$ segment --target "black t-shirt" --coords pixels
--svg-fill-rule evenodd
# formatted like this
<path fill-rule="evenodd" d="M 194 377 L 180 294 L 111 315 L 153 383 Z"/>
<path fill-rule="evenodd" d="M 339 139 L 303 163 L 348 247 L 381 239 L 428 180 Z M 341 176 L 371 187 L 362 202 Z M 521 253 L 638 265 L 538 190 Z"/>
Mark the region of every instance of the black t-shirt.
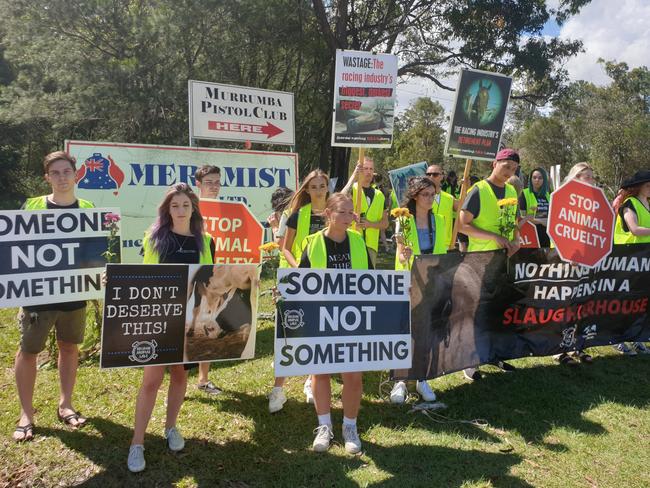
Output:
<path fill-rule="evenodd" d="M 310 220 L 310 225 L 308 235 L 312 234 L 321 230 L 325 227 L 326 222 L 324 216 L 320 215 L 316 215 L 312 212 Z M 296 230 L 298 225 L 298 218 L 300 212 L 296 211 L 289 216 L 287 220 L 287 227 Z"/>
<path fill-rule="evenodd" d="M 200 261 L 200 253 L 198 250 L 197 242 L 193 236 L 185 236 L 171 232 L 171 247 L 160 255 L 160 264 L 198 264 Z M 210 247 L 211 255 L 214 256 L 215 250 L 215 244 L 213 239 L 210 240 Z"/>
<path fill-rule="evenodd" d="M 548 211 L 549 203 L 545 195 L 535 195 L 537 202 L 537 210 L 534 217 L 540 218 L 544 218 L 548 217 Z M 519 207 L 524 214 L 527 210 L 527 204 L 526 199 L 523 193 L 519 197 Z"/>
<path fill-rule="evenodd" d="M 72 311 L 80 309 L 86 306 L 86 301 L 76 301 L 72 302 L 67 302 L 23 307 L 25 311 L 29 312 L 48 311 Z M 70 205 L 59 205 L 50 201 L 47 197 L 46 199 L 47 209 L 80 209 L 78 200 Z M 25 209 L 26 201 L 21 208 L 21 209 Z"/>
<path fill-rule="evenodd" d="M 618 215 L 620 216 L 622 223 L 622 228 L 624 232 L 630 232 L 629 228 L 624 218 L 624 209 L 630 209 L 634 213 L 637 218 L 638 223 L 639 217 L 635 208 L 631 200 L 628 199 L 621 205 L 618 211 Z"/>
<path fill-rule="evenodd" d="M 479 215 L 480 211 L 480 201 L 479 188 L 475 185 L 468 194 L 466 199 L 461 209 L 471 212 L 475 220 Z M 490 186 L 494 193 L 497 200 L 504 199 L 506 194 L 506 188 L 497 186 L 492 183 L 488 180 L 485 180 Z M 519 212 L 517 212 L 517 216 L 519 216 Z"/>
<path fill-rule="evenodd" d="M 345 240 L 339 243 L 323 235 L 325 244 L 327 256 L 327 269 L 352 269 L 349 238 L 346 236 Z M 308 254 L 308 249 L 305 249 L 301 257 L 299 265 L 300 268 L 310 268 L 311 265 Z M 368 269 L 374 269 L 369 254 L 368 256 Z"/>

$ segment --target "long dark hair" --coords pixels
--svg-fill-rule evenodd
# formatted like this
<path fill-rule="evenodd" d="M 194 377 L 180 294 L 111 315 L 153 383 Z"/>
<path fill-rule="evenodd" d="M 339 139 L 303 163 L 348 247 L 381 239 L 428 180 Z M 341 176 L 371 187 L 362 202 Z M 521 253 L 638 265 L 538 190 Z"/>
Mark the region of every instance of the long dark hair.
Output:
<path fill-rule="evenodd" d="M 173 247 L 174 240 L 171 234 L 171 230 L 173 222 L 169 211 L 172 198 L 181 194 L 185 195 L 190 199 L 192 206 L 192 214 L 190 220 L 190 230 L 195 239 L 199 253 L 203 251 L 204 246 L 203 235 L 203 219 L 199 210 L 199 199 L 190 186 L 184 183 L 178 183 L 170 187 L 158 207 L 158 215 L 149 232 L 151 242 L 157 253 L 161 256 Z"/>
<path fill-rule="evenodd" d="M 417 176 L 409 179 L 406 193 L 404 197 L 402 206 L 408 208 L 410 212 L 415 218 L 416 210 L 416 206 L 415 197 L 423 190 L 429 188 L 435 188 L 434 184 L 427 176 Z"/>
<path fill-rule="evenodd" d="M 548 175 L 545 169 L 541 167 L 537 167 L 529 174 L 528 183 L 528 188 L 530 192 L 538 196 L 544 196 L 548 193 L 550 193 L 550 188 Z M 532 179 L 534 172 L 538 172 L 542 175 L 543 181 L 542 185 L 539 191 L 535 192 L 533 188 Z"/>
<path fill-rule="evenodd" d="M 316 169 L 307 174 L 299 188 L 294 194 L 289 205 L 290 213 L 293 213 L 297 211 L 303 206 L 311 202 L 310 196 L 307 192 L 310 181 L 315 178 L 320 177 L 324 178 L 327 186 L 329 186 L 329 177 L 326 173 L 319 169 Z"/>

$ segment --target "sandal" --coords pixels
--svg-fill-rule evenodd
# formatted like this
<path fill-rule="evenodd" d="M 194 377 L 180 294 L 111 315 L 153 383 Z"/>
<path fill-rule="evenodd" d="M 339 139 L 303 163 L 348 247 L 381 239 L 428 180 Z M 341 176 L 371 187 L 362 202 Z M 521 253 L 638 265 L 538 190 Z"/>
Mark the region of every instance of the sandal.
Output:
<path fill-rule="evenodd" d="M 87 420 L 80 412 L 73 410 L 73 413 L 65 416 L 61 414 L 59 409 L 57 409 L 57 416 L 59 420 L 67 426 L 73 429 L 77 429 L 82 427 L 86 424 Z M 75 423 L 72 422 L 74 419 Z"/>
<path fill-rule="evenodd" d="M 32 422 L 28 424 L 23 426 L 17 425 L 13 433 L 19 433 L 23 435 L 23 437 L 19 439 L 13 436 L 14 441 L 18 443 L 31 441 L 34 437 L 34 430 L 35 426 Z"/>
<path fill-rule="evenodd" d="M 576 351 L 575 355 L 580 361 L 581 362 L 590 364 L 594 361 L 593 360 L 592 356 L 587 353 L 583 351 Z"/>
<path fill-rule="evenodd" d="M 558 359 L 559 363 L 563 365 L 574 366 L 578 364 L 576 360 L 567 354 L 566 353 L 562 353 Z"/>

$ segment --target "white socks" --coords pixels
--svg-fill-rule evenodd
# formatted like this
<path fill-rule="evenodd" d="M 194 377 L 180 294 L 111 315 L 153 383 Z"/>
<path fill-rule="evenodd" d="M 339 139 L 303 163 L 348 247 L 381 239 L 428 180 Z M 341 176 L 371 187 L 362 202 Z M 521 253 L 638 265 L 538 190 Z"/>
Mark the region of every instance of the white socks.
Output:
<path fill-rule="evenodd" d="M 332 424 L 331 417 L 331 413 L 326 413 L 328 414 L 318 415 L 318 421 L 319 425 L 330 425 Z"/>
<path fill-rule="evenodd" d="M 343 419 L 343 425 L 356 426 L 357 420 L 356 418 L 351 419 L 344 416 Z"/>

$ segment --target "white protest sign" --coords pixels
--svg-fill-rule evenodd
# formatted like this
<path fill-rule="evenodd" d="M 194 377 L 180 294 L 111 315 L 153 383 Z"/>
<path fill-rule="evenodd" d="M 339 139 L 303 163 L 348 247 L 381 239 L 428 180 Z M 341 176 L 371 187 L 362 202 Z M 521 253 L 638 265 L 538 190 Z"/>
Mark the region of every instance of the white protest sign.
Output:
<path fill-rule="evenodd" d="M 397 56 L 388 54 L 376 54 L 360 51 L 336 50 L 336 68 L 333 103 L 332 146 L 389 148 L 392 143 L 394 111 L 396 96 L 396 88 L 398 65 Z"/>
<path fill-rule="evenodd" d="M 410 274 L 398 271 L 283 269 L 278 269 L 278 289 L 282 297 L 277 306 L 275 338 L 275 359 L 274 370 L 276 376 L 287 376 L 380 370 L 399 368 L 410 368 L 411 360 L 410 307 Z"/>
<path fill-rule="evenodd" d="M 119 209 L 65 209 L 29 211 L 5 211 L 0 214 L 0 265 L 0 308 L 49 304 L 102 298 L 101 274 L 106 263 L 105 253 L 109 251 L 115 253 L 118 260 L 120 237 L 118 231 Z M 117 221 L 113 225 L 105 217 L 111 213 Z M 114 225 L 115 235 L 110 234 Z"/>
<path fill-rule="evenodd" d="M 268 144 L 295 145 L 294 101 L 293 93 L 260 89 L 256 88 L 189 80 L 188 85 L 189 106 L 190 138 L 235 141 L 250 141 Z"/>

